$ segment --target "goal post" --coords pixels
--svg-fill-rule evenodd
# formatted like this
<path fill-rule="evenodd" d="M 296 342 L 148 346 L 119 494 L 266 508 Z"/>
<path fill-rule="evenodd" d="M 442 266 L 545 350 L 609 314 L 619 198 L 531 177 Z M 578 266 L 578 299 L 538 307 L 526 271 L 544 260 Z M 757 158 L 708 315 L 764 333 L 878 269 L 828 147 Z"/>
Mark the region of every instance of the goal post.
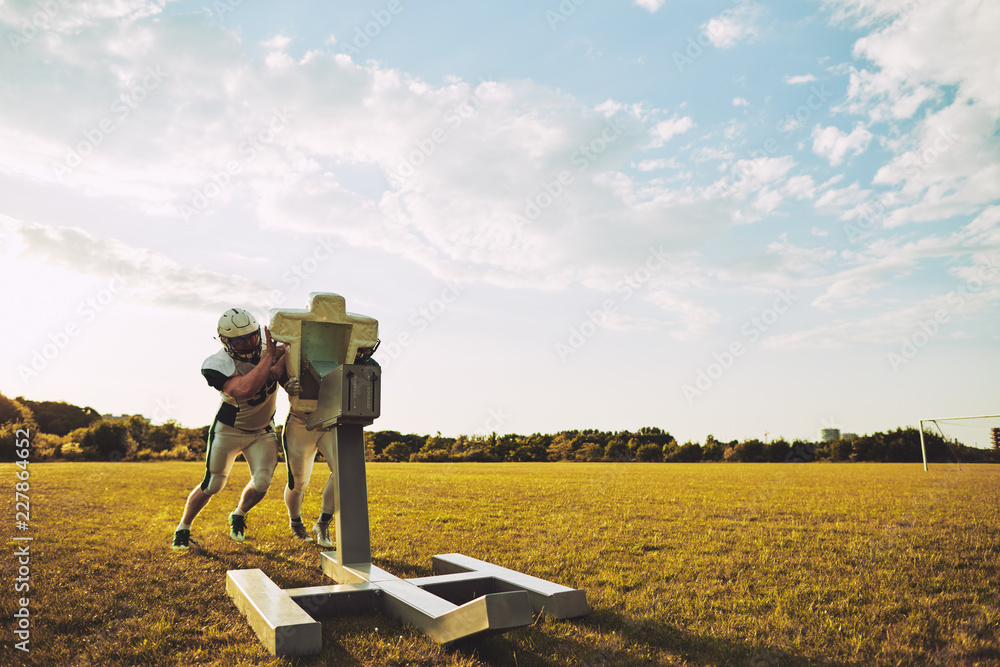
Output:
<path fill-rule="evenodd" d="M 932 424 L 946 443 L 953 442 L 969 448 L 980 449 L 1000 449 L 1000 415 L 982 415 L 980 416 L 971 416 L 940 418 L 926 418 L 919 421 L 920 440 L 922 453 L 924 470 L 928 471 L 927 451 L 925 441 L 925 423 L 929 432 Z"/>

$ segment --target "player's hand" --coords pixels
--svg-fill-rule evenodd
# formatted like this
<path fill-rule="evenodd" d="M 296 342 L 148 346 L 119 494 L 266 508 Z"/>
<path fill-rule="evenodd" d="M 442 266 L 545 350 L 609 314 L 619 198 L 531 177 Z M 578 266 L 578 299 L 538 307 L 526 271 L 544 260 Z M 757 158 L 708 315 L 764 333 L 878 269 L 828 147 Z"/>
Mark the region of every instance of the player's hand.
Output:
<path fill-rule="evenodd" d="M 284 355 L 287 351 L 287 346 L 283 344 L 276 344 L 276 352 L 274 357 L 273 364 L 276 364 L 282 361 Z"/>
<path fill-rule="evenodd" d="M 272 358 L 275 354 L 276 350 L 276 344 L 270 333 L 269 329 L 265 325 L 264 330 L 266 341 L 266 348 L 264 353 L 264 357 L 270 355 Z"/>
<path fill-rule="evenodd" d="M 301 391 L 301 385 L 300 381 L 298 377 L 292 377 L 285 383 L 284 387 L 289 396 L 298 396 Z"/>
<path fill-rule="evenodd" d="M 280 380 L 286 376 L 286 366 L 284 356 L 287 348 L 283 345 L 278 345 L 276 348 L 276 352 L 272 360 L 268 376 L 272 380 Z"/>

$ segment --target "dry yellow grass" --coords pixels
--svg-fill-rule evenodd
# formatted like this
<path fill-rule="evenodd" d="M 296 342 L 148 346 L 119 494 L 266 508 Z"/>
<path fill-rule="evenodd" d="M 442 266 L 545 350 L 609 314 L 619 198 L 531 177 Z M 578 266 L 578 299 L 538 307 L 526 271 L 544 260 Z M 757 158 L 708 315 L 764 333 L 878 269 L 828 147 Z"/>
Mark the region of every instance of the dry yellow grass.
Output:
<path fill-rule="evenodd" d="M 562 621 L 539 618 L 534 626 L 444 649 L 416 631 L 378 613 L 324 619 L 324 654 L 296 661 L 269 657 L 225 593 L 226 570 L 259 567 L 283 588 L 323 583 L 317 548 L 290 540 L 281 493 L 285 471 L 279 465 L 270 495 L 250 515 L 247 541 L 239 545 L 228 538 L 226 520 L 248 475 L 239 462 L 227 488 L 212 501 L 193 526 L 197 549 L 175 554 L 168 545 L 188 490 L 202 477 L 202 464 L 178 463 L 31 463 L 31 653 L 11 649 L 16 597 L 11 583 L 0 598 L 5 634 L 1 663 L 36 665 L 451 665 L 1000 665 L 1000 507 L 1000 466 L 933 467 L 927 474 L 916 464 L 369 464 L 368 481 L 374 563 L 402 577 L 429 575 L 432 554 L 458 552 L 587 591 L 592 612 L 584 618 Z M 315 519 L 326 465 L 318 463 L 304 508 L 307 523 Z M 8 536 L 14 531 L 14 464 L 3 464 L 0 479 L 8 479 Z M 14 581 L 16 562 L 5 557 L 4 581 Z"/>

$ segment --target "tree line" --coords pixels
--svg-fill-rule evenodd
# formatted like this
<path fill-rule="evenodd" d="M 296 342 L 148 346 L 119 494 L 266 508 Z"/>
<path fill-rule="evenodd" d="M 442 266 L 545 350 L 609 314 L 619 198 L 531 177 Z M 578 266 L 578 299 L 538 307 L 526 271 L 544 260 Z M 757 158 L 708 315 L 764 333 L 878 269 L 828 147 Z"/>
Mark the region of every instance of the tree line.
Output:
<path fill-rule="evenodd" d="M 368 460 L 375 462 L 543 462 L 547 461 L 604 462 L 775 462 L 922 462 L 919 430 L 912 427 L 825 442 L 747 439 L 722 442 L 710 435 L 702 442 L 678 443 L 672 435 L 657 427 L 643 427 L 635 431 L 568 430 L 552 434 L 496 434 L 453 437 L 407 434 L 389 430 L 364 432 Z M 20 397 L 11 400 L 0 393 L 0 461 L 14 461 L 15 435 L 18 429 L 30 430 L 31 461 L 103 461 L 204 460 L 209 427 L 185 428 L 172 421 L 156 426 L 140 414 L 106 419 L 90 407 L 80 407 L 63 402 L 33 401 Z M 926 451 L 929 461 L 1000 462 L 1000 450 L 984 450 L 966 447 L 925 430 Z"/>
<path fill-rule="evenodd" d="M 704 443 L 687 441 L 681 445 L 667 432 L 657 427 L 644 427 L 634 431 L 571 430 L 550 434 L 519 435 L 494 433 L 483 437 L 456 437 L 404 435 L 394 431 L 382 431 L 365 434 L 369 461 L 448 462 L 476 461 L 489 462 L 568 461 L 589 462 L 664 462 L 668 463 L 727 462 L 775 463 L 784 462 L 923 462 L 919 431 L 912 427 L 825 442 L 747 439 L 724 442 L 709 434 Z M 971 448 L 926 431 L 924 435 L 928 461 L 1000 462 L 1000 451 Z"/>
<path fill-rule="evenodd" d="M 77 406 L 62 402 L 29 400 L 22 397 L 12 399 L 0 394 L 0 461 L 14 461 L 14 437 L 18 429 L 27 429 L 30 434 L 30 461 L 58 460 L 67 461 L 83 460 L 98 461 L 138 460 L 200 460 L 204 458 L 209 427 L 185 428 L 171 421 L 161 425 L 154 425 L 144 417 L 137 415 L 105 419 L 94 408 Z"/>

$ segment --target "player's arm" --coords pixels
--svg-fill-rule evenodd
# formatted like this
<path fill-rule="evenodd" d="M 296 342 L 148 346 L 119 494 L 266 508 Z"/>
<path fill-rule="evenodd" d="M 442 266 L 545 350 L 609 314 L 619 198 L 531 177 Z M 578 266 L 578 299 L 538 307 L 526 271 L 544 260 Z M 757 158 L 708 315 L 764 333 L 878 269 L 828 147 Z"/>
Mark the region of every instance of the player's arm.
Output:
<path fill-rule="evenodd" d="M 237 400 L 250 398 L 257 394 L 261 387 L 268 378 L 276 353 L 276 346 L 267 327 L 263 327 L 266 338 L 266 349 L 258 363 L 251 372 L 245 375 L 231 377 L 225 383 L 222 390 L 228 395 Z"/>

